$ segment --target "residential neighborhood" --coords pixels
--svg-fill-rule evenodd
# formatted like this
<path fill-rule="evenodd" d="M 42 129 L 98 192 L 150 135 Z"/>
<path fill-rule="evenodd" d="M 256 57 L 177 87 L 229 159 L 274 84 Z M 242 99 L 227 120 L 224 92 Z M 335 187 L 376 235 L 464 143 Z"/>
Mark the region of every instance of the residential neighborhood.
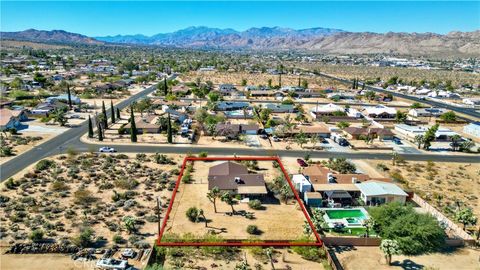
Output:
<path fill-rule="evenodd" d="M 8 1 L 2 4 L 0 73 L 0 269 L 31 270 L 137 269 L 148 270 L 205 269 L 245 270 L 278 269 L 319 270 L 480 269 L 480 55 L 478 49 L 477 3 L 343 2 L 161 2 L 39 2 L 25 3 Z"/>

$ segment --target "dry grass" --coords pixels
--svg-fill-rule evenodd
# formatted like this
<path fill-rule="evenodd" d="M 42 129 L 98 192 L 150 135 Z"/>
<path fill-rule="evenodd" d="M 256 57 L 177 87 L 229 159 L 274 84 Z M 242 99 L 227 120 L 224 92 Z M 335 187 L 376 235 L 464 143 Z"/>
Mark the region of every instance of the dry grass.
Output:
<path fill-rule="evenodd" d="M 192 174 L 193 183 L 188 184 L 182 183 L 179 188 L 167 226 L 167 232 L 179 234 L 190 233 L 200 236 L 205 234 L 210 231 L 214 231 L 224 238 L 241 240 L 251 238 L 251 236 L 246 231 L 247 225 L 256 225 L 263 233 L 258 236 L 260 239 L 277 240 L 294 240 L 300 238 L 303 233 L 303 222 L 305 218 L 298 204 L 292 200 L 285 204 L 275 199 L 275 203 L 264 203 L 265 210 L 256 210 L 250 209 L 246 203 L 239 203 L 234 206 L 235 211 L 244 211 L 253 213 L 255 218 L 251 219 L 238 215 L 231 216 L 226 214 L 231 212 L 231 207 L 225 203 L 217 199 L 217 213 L 214 212 L 213 205 L 206 196 L 208 192 L 208 168 L 222 162 L 200 162 L 196 161 L 194 167 Z M 203 222 L 193 223 L 188 220 L 185 214 L 189 207 L 196 207 L 204 210 L 206 219 L 209 220 L 207 228 Z M 281 173 L 278 169 L 273 169 L 273 162 L 259 162 L 259 173 L 263 173 L 267 183 L 270 182 Z"/>

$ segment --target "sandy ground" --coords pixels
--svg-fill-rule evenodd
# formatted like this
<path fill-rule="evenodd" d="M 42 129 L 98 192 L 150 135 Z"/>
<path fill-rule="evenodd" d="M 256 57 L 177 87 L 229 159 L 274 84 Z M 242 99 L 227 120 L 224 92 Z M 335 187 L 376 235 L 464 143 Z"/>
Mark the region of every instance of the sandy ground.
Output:
<path fill-rule="evenodd" d="M 447 216 L 452 217 L 454 209 L 456 209 L 456 201 L 473 208 L 475 215 L 480 217 L 480 201 L 478 197 L 480 193 L 480 164 L 466 164 L 454 163 L 434 162 L 434 165 L 429 171 L 427 162 L 418 162 L 408 161 L 406 165 L 398 166 L 393 166 L 390 161 L 364 160 L 374 168 L 380 163 L 385 165 L 391 169 L 381 174 L 385 176 L 396 172 L 405 178 L 404 188 L 413 190 Z"/>
<path fill-rule="evenodd" d="M 133 207 L 129 209 L 117 208 L 116 212 L 99 217 L 94 214 L 87 214 L 83 212 L 85 208 L 81 207 L 75 203 L 72 195 L 64 197 L 55 192 L 45 199 L 44 193 L 50 190 L 51 184 L 45 183 L 38 187 L 38 182 L 28 189 L 28 196 L 43 204 L 37 206 L 36 211 L 40 210 L 44 207 L 59 207 L 62 211 L 58 214 L 48 214 L 48 217 L 42 217 L 52 223 L 60 222 L 64 224 L 65 231 L 59 231 L 53 230 L 54 235 L 46 236 L 54 239 L 58 239 L 63 236 L 71 237 L 77 234 L 80 223 L 86 220 L 92 221 L 98 218 L 100 222 L 95 222 L 91 226 L 94 230 L 96 236 L 103 236 L 106 240 L 110 242 L 114 234 L 121 234 L 126 240 L 130 236 L 125 231 L 121 232 L 113 232 L 109 230 L 105 222 L 121 223 L 121 218 L 126 215 L 131 215 L 135 216 L 140 210 L 146 213 L 144 217 L 154 214 L 156 203 L 152 198 L 159 197 L 165 202 L 171 196 L 171 192 L 166 189 L 162 189 L 155 183 L 149 187 L 145 184 L 146 177 L 140 175 L 148 171 L 158 173 L 162 171 L 168 171 L 178 166 L 176 165 L 160 165 L 153 162 L 142 162 L 142 167 L 137 169 L 137 176 L 120 173 L 117 175 L 125 175 L 129 177 L 133 177 L 141 183 L 134 189 L 138 194 L 134 198 L 137 204 Z M 114 193 L 113 190 L 120 192 L 125 192 L 125 189 L 116 187 L 105 190 L 101 190 L 97 187 L 100 182 L 90 179 L 83 166 L 78 166 L 80 169 L 79 175 L 81 180 L 73 180 L 65 175 L 67 170 L 63 161 L 58 161 L 58 157 L 53 157 L 59 163 L 65 172 L 58 175 L 65 178 L 71 195 L 83 184 L 86 188 L 92 192 L 97 199 L 97 203 L 86 208 L 89 210 L 95 209 L 99 205 L 105 205 L 113 204 L 112 197 Z M 1 221 L 1 226 L 10 228 L 15 223 L 19 228 L 18 232 L 29 234 L 31 229 L 27 227 L 22 222 L 12 222 L 9 218 L 17 211 L 6 213 L 5 208 L 1 208 L 0 213 L 3 218 Z M 146 222 L 141 226 L 138 233 L 146 237 L 145 241 L 151 243 L 156 238 L 157 232 L 157 223 L 153 222 Z M 10 197 L 10 201 L 17 200 L 27 195 L 19 188 L 11 190 L 6 188 L 4 182 L 0 186 L 2 195 Z M 67 209 L 74 210 L 79 219 L 66 219 L 64 213 Z M 20 179 L 25 173 L 32 171 L 33 164 L 26 168 L 13 177 L 16 180 Z M 2 244 L 8 244 L 12 239 L 13 232 L 7 230 L 5 237 L 1 241 Z M 130 159 L 121 161 L 117 166 L 127 168 L 126 163 L 133 164 L 134 155 L 130 153 Z M 90 165 L 89 170 L 94 170 L 96 174 L 101 175 L 104 173 L 98 166 Z M 46 212 L 31 212 L 30 217 L 40 217 L 44 216 Z M 180 157 L 176 156 L 169 156 L 173 157 L 176 163 L 180 162 Z M 100 164 L 104 158 L 99 158 Z M 138 216 L 136 217 L 140 219 L 145 219 Z M 172 176 L 172 180 L 176 177 Z"/>
<path fill-rule="evenodd" d="M 246 232 L 246 227 L 251 224 L 256 225 L 263 232 L 259 237 L 260 239 L 277 240 L 293 240 L 303 235 L 303 222 L 305 218 L 299 206 L 291 200 L 287 205 L 277 200 L 273 203 L 265 203 L 266 210 L 256 210 L 250 209 L 246 203 L 239 203 L 233 206 L 236 211 L 243 210 L 254 213 L 255 219 L 251 220 L 239 215 L 229 216 L 225 214 L 231 212 L 231 207 L 223 202 L 217 200 L 217 207 L 218 213 L 214 212 L 213 205 L 206 196 L 208 192 L 208 168 L 222 162 L 195 162 L 192 178 L 196 182 L 189 184 L 182 183 L 177 194 L 167 227 L 167 232 L 182 234 L 188 232 L 198 235 L 202 235 L 211 230 L 221 232 L 221 236 L 228 239 L 246 239 L 252 236 Z M 203 209 L 208 222 L 208 228 L 203 222 L 199 223 L 193 223 L 188 220 L 185 215 L 187 209 L 193 206 Z M 275 176 L 279 175 L 278 170 L 272 168 L 272 162 L 259 162 L 260 169 L 258 173 L 263 173 L 266 182 L 272 181 Z"/>
<path fill-rule="evenodd" d="M 0 157 L 0 164 L 2 164 L 31 149 L 36 146 L 45 142 L 54 137 L 55 137 L 56 134 L 48 133 L 32 132 L 28 132 L 28 133 L 29 134 L 25 133 L 20 136 L 30 136 L 34 137 L 38 136 L 42 137 L 42 139 L 37 141 L 31 142 L 26 145 L 18 145 L 14 147 L 13 148 L 14 153 L 15 155 L 14 156 L 4 157 Z"/>
<path fill-rule="evenodd" d="M 263 256 L 254 255 L 247 249 L 241 249 L 239 256 L 236 260 L 231 261 L 225 260 L 216 260 L 212 258 L 201 257 L 199 258 L 194 258 L 190 257 L 189 259 L 192 260 L 193 264 L 201 269 L 200 267 L 204 267 L 204 269 L 211 269 L 234 270 L 237 263 L 239 263 L 246 258 L 246 261 L 253 270 L 256 264 L 262 265 L 262 269 L 272 269 L 269 260 Z M 275 261 L 274 263 L 275 269 L 312 270 L 324 270 L 322 263 L 314 262 L 303 259 L 299 255 L 288 249 L 275 249 L 273 257 Z M 167 259 L 164 266 L 168 269 L 171 265 L 169 260 Z M 215 268 L 211 267 L 214 264 L 218 266 Z"/>
<path fill-rule="evenodd" d="M 83 261 L 73 261 L 69 255 L 57 254 L 2 254 L 0 257 L 0 268 L 3 270 L 42 270 L 46 269 L 57 270 L 81 270 L 94 269 L 95 261 L 81 262 Z"/>
<path fill-rule="evenodd" d="M 419 256 L 401 256 L 395 255 L 392 259 L 392 266 L 387 266 L 383 254 L 378 247 L 355 247 L 351 250 L 341 251 L 337 252 L 337 256 L 346 270 L 369 270 L 374 269 L 378 270 L 411 269 L 411 270 L 424 269 L 430 267 L 429 269 L 448 270 L 454 269 L 463 270 L 476 270 L 480 269 L 479 257 L 480 253 L 478 250 L 473 250 L 465 248 L 457 250 L 451 253 L 436 253 Z"/>

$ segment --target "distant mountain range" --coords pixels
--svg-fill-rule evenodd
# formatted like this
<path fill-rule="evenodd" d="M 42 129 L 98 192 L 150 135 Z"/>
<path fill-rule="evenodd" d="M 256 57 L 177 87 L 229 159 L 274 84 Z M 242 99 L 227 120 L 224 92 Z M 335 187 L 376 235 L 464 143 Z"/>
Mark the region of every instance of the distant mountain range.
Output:
<path fill-rule="evenodd" d="M 80 34 L 72 33 L 61 30 L 44 31 L 42 30 L 28 29 L 28 30 L 16 32 L 0 32 L 0 38 L 3 40 L 9 40 L 30 41 L 44 43 L 71 43 L 94 44 L 103 44 L 104 42 Z"/>
<path fill-rule="evenodd" d="M 185 48 L 245 49 L 258 50 L 291 50 L 314 51 L 329 53 L 350 54 L 373 53 L 386 53 L 432 55 L 480 56 L 480 30 L 472 32 L 451 32 L 445 35 L 430 33 L 395 33 L 391 32 L 383 34 L 367 32 L 349 32 L 337 29 L 323 28 L 313 28 L 297 30 L 288 28 L 272 27 L 251 28 L 244 31 L 238 31 L 231 29 L 223 29 L 204 27 L 190 27 L 185 29 L 170 33 L 164 33 L 151 36 L 139 35 L 123 35 L 99 37 L 89 37 L 59 30 L 43 31 L 31 29 L 19 32 L 0 32 L 1 39 L 8 39 L 41 42 L 73 43 L 94 44 L 106 44 L 110 43 L 123 44 L 152 45 Z"/>

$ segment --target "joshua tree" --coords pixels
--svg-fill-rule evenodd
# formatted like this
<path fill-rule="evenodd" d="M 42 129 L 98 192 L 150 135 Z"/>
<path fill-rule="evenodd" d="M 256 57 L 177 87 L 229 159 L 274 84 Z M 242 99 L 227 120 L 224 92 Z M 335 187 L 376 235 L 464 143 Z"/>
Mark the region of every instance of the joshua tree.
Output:
<path fill-rule="evenodd" d="M 470 208 L 463 208 L 456 212 L 455 219 L 459 222 L 463 224 L 463 228 L 465 231 L 466 226 L 472 224 L 470 225 L 474 225 L 477 223 L 477 219 Z"/>
<path fill-rule="evenodd" d="M 136 227 L 135 225 L 136 221 L 134 217 L 130 216 L 125 216 L 123 219 L 124 224 L 126 229 L 129 234 L 136 231 Z"/>
<path fill-rule="evenodd" d="M 400 253 L 399 246 L 398 242 L 395 240 L 385 239 L 381 241 L 380 249 L 381 249 L 385 256 L 386 262 L 387 260 L 388 265 L 391 265 L 392 255 L 395 255 Z"/>
<path fill-rule="evenodd" d="M 424 141 L 424 136 L 422 135 L 417 135 L 414 137 L 414 141 L 417 145 L 418 149 L 420 149 Z"/>
<path fill-rule="evenodd" d="M 214 207 L 214 212 L 217 213 L 216 203 L 217 197 L 218 199 L 221 195 L 220 189 L 219 188 L 215 186 L 207 194 L 208 199 L 213 203 Z"/>
<path fill-rule="evenodd" d="M 233 205 L 235 202 L 233 197 L 229 192 L 225 192 L 221 197 L 221 200 L 231 206 L 232 212 L 232 214 L 234 214 L 236 213 L 234 209 Z"/>
<path fill-rule="evenodd" d="M 199 209 L 198 214 L 198 218 L 202 218 L 205 224 L 205 227 L 208 227 L 208 222 L 204 214 L 204 213 L 203 209 Z"/>
<path fill-rule="evenodd" d="M 273 249 L 269 247 L 270 248 L 265 249 L 265 252 L 266 254 L 269 259 L 272 269 L 275 270 L 275 267 L 273 261 Z"/>

